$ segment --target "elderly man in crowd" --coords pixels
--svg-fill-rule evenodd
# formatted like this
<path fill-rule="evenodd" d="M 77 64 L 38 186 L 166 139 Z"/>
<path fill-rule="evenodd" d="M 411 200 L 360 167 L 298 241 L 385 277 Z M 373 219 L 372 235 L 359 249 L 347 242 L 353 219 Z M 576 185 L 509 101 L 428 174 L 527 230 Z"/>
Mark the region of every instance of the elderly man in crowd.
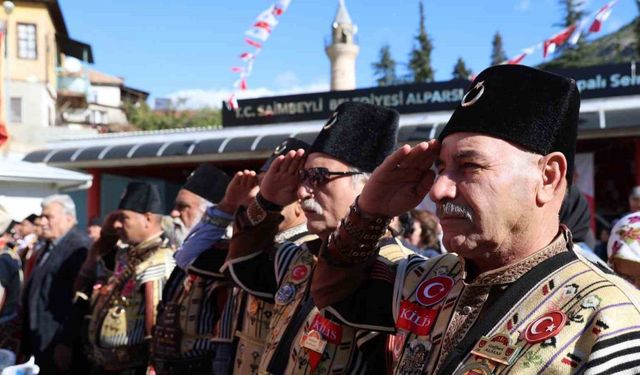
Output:
<path fill-rule="evenodd" d="M 211 263 L 215 264 L 215 253 L 230 221 L 217 207 L 236 206 L 225 192 L 230 180 L 229 175 L 209 164 L 201 164 L 188 178 L 176 199 L 176 206 L 181 207 L 180 201 L 186 197 L 195 198 L 194 202 L 204 202 L 201 206 L 211 206 L 220 202 L 219 206 L 209 207 L 201 221 L 202 213 L 196 213 L 197 218 L 192 216 L 194 207 L 181 209 L 181 213 L 190 225 L 195 227 L 175 255 L 177 265 L 174 269 L 163 291 L 163 298 L 158 308 L 158 316 L 151 343 L 152 347 L 150 361 L 157 375 L 183 374 L 188 371 L 191 375 L 208 374 L 227 374 L 231 366 L 233 333 L 231 316 L 233 311 L 233 295 L 230 283 L 217 272 L 212 273 L 193 263 L 193 259 L 198 255 L 197 249 L 205 249 L 214 254 L 214 258 Z M 209 233 L 203 242 L 200 237 L 204 226 L 214 228 L 214 233 Z M 218 257 L 219 265 L 224 258 L 224 254 Z M 197 225 L 192 220 L 196 220 L 201 223 Z"/>
<path fill-rule="evenodd" d="M 161 224 L 163 210 L 160 195 L 156 186 L 142 182 L 131 182 L 127 186 L 118 206 L 118 216 L 114 219 L 113 227 L 121 241 L 127 244 L 116 256 L 114 272 L 105 285 L 95 285 L 88 335 L 90 361 L 96 373 L 141 374 L 146 373 L 148 358 L 148 347 L 156 317 L 156 308 L 160 300 L 163 288 L 175 264 L 173 257 L 174 250 L 164 236 Z"/>
<path fill-rule="evenodd" d="M 235 219 L 235 231 L 230 245 L 228 261 L 238 269 L 242 260 L 261 258 L 272 263 L 276 273 L 263 279 L 261 291 L 245 289 L 250 293 L 268 298 L 273 296 L 275 305 L 267 341 L 258 370 L 259 373 L 279 374 L 321 374 L 374 372 L 374 362 L 362 357 L 372 352 L 362 349 L 372 343 L 381 344 L 376 335 L 366 331 L 360 332 L 341 324 L 337 317 L 319 311 L 310 295 L 311 278 L 318 260 L 318 251 L 348 211 L 350 202 L 359 194 L 368 176 L 395 147 L 399 113 L 382 107 L 362 103 L 348 102 L 340 105 L 326 123 L 310 148 L 306 163 L 304 150 L 290 151 L 285 155 L 281 155 L 273 162 L 260 185 L 260 191 L 246 208 L 239 209 Z M 274 237 L 283 218 L 282 210 L 299 199 L 305 213 L 308 231 L 318 236 L 318 240 L 299 244 L 294 241 L 274 242 Z M 405 256 L 404 250 L 392 240 L 381 245 L 391 262 Z M 237 279 L 243 285 L 254 285 L 265 273 L 236 273 Z M 377 357 L 384 357 L 381 350 Z M 374 349 L 383 347 L 374 344 Z"/>
<path fill-rule="evenodd" d="M 346 218 L 324 248 L 314 277 L 312 293 L 317 305 L 337 314 L 347 325 L 372 327 L 395 334 L 390 342 L 392 370 L 397 374 L 486 374 L 511 372 L 515 374 L 566 373 L 637 373 L 639 365 L 640 345 L 629 344 L 640 340 L 640 294 L 622 279 L 590 263 L 572 250 L 572 233 L 559 222 L 558 214 L 572 176 L 580 101 L 575 81 L 525 66 L 505 65 L 489 68 L 478 75 L 437 140 L 400 148 L 375 171 Z M 417 205 L 428 192 L 435 203 L 444 233 L 443 243 L 451 253 L 426 260 L 413 255 L 396 267 L 376 261 L 376 240 L 391 217 Z"/>
<path fill-rule="evenodd" d="M 87 236 L 76 227 L 76 208 L 72 199 L 67 195 L 53 195 L 43 199 L 41 221 L 43 236 L 47 241 L 43 249 L 38 252 L 34 268 L 23 295 L 24 320 L 23 355 L 33 354 L 43 374 L 76 373 L 82 368 L 81 349 L 74 346 L 74 335 L 70 332 L 75 332 L 78 321 L 70 319 L 73 294 L 73 283 L 80 267 L 86 257 L 90 242 Z"/>
<path fill-rule="evenodd" d="M 209 206 L 219 198 L 216 189 L 208 189 L 210 185 L 216 181 L 209 181 L 203 178 L 192 178 L 196 173 L 217 175 L 214 170 L 217 169 L 209 164 L 201 164 L 189 177 L 184 185 L 179 191 L 175 199 L 175 203 L 170 215 L 173 220 L 173 235 L 176 242 L 176 246 L 179 247 L 196 224 L 198 224 Z"/>

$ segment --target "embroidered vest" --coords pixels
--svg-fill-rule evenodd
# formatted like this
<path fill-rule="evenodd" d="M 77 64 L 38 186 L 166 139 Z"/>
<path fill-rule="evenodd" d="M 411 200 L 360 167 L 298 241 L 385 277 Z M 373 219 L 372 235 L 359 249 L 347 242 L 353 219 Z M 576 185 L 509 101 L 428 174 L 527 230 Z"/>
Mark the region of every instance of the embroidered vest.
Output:
<path fill-rule="evenodd" d="M 471 311 L 483 309 L 475 307 L 473 296 L 469 296 L 462 278 L 463 263 L 454 253 L 426 260 L 413 256 L 398 266 L 393 311 L 397 333 L 388 339 L 388 349 L 392 356 L 393 374 L 418 374 L 449 373 L 471 375 L 499 373 L 527 374 L 587 372 L 596 374 L 604 371 L 602 359 L 605 355 L 614 356 L 619 335 L 633 331 L 640 338 L 637 322 L 640 317 L 640 294 L 636 289 L 626 287 L 619 277 L 606 274 L 592 264 L 570 252 L 562 252 L 536 265 L 514 282 L 509 284 L 499 299 L 486 306 L 480 319 Z"/>
<path fill-rule="evenodd" d="M 92 297 L 92 312 L 89 324 L 89 354 L 94 365 L 102 367 L 114 365 L 113 361 L 129 362 L 120 364 L 119 368 L 133 367 L 146 364 L 147 360 L 146 345 L 143 341 L 145 312 L 142 285 L 138 283 L 137 277 L 151 267 L 162 265 L 173 252 L 172 248 L 167 246 L 169 242 L 159 237 L 130 250 L 124 255 L 125 263 L 119 265 L 117 270 L 105 285 L 95 285 Z M 123 353 L 118 354 L 118 358 L 109 357 L 108 353 L 120 348 L 124 349 Z M 130 352 L 140 352 L 125 358 L 127 348 L 132 348 Z M 154 303 L 158 303 L 159 297 Z"/>
<path fill-rule="evenodd" d="M 301 328 L 291 342 L 290 356 L 284 374 L 312 374 L 316 375 L 357 372 L 359 352 L 357 346 L 358 330 L 342 324 L 336 319 L 332 319 L 330 315 L 322 313 L 314 306 L 308 314 Z M 269 338 L 260 368 L 262 373 L 268 373 L 266 369 L 278 344 L 282 339 L 286 328 L 294 317 L 298 308 L 308 296 L 312 272 L 315 265 L 315 258 L 305 246 L 298 248 L 283 280 L 276 296 L 276 300 Z M 396 262 L 406 257 L 408 251 L 396 241 L 381 248 L 380 255 L 391 262 Z M 278 304 L 278 295 L 285 296 L 290 295 L 292 287 L 295 291 L 289 304 Z"/>

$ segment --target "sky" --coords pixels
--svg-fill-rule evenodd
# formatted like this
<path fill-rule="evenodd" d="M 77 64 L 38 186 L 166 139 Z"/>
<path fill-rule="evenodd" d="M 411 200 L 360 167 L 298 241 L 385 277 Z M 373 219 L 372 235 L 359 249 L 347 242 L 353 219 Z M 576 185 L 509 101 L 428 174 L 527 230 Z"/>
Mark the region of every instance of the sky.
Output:
<path fill-rule="evenodd" d="M 239 54 L 253 50 L 243 42 L 244 34 L 256 17 L 276 0 L 185 0 L 177 1 L 123 0 L 102 1 L 92 0 L 59 0 L 70 36 L 74 39 L 91 44 L 96 62 L 91 68 L 124 78 L 126 85 L 151 93 L 150 105 L 154 98 L 186 98 L 188 107 L 218 106 L 233 90 L 233 83 L 238 76 L 229 69 L 240 64 Z M 561 30 L 562 11 L 558 0 L 424 0 L 426 29 L 434 47 L 431 57 L 436 80 L 449 80 L 457 58 L 462 57 L 473 72 L 479 72 L 489 65 L 492 39 L 497 30 L 502 34 L 505 49 L 509 58 L 518 55 L 522 49 L 533 46 Z M 323 47 L 328 40 L 339 0 L 293 0 L 255 61 L 252 74 L 247 80 L 249 89 L 239 97 L 257 97 L 295 93 L 325 91 L 329 89 L 330 65 Z M 356 64 L 357 88 L 376 86 L 371 66 L 378 58 L 380 48 L 388 43 L 392 56 L 398 62 L 398 74 L 403 75 L 419 24 L 418 0 L 346 0 L 347 9 L 358 30 L 357 39 L 360 49 Z M 619 0 L 599 35 L 609 33 L 630 22 L 639 12 L 634 0 Z M 584 11 L 594 14 L 608 0 L 584 0 Z M 542 52 L 538 52 L 522 62 L 531 66 L 542 62 Z"/>

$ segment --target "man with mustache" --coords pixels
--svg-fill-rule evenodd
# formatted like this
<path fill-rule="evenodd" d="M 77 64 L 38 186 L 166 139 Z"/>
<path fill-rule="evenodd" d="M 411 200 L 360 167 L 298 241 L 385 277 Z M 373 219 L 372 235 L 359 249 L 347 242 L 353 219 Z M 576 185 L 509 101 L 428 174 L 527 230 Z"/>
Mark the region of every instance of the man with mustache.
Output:
<path fill-rule="evenodd" d="M 398 112 L 374 105 L 347 102 L 338 107 L 320 132 L 310 149 L 306 162 L 304 150 L 293 150 L 279 157 L 273 162 L 260 185 L 260 191 L 246 208 L 240 208 L 235 218 L 235 232 L 230 244 L 229 263 L 245 258 L 259 256 L 270 261 L 270 267 L 275 267 L 275 275 L 261 280 L 267 289 L 258 296 L 275 299 L 275 306 L 265 349 L 258 370 L 260 374 L 343 374 L 371 373 L 382 369 L 366 368 L 362 350 L 376 335 L 367 331 L 359 332 L 342 324 L 333 316 L 319 312 L 310 296 L 311 276 L 314 271 L 319 249 L 338 225 L 340 220 L 348 211 L 350 202 L 360 193 L 368 176 L 395 147 L 398 122 Z M 289 241 L 274 245 L 273 237 L 281 221 L 283 208 L 300 199 L 306 216 L 308 230 L 320 238 L 316 241 L 299 244 Z M 391 238 L 383 246 L 383 253 L 392 261 L 406 256 L 402 247 Z M 252 277 L 240 280 L 244 284 L 259 284 L 261 273 L 255 272 Z"/>
<path fill-rule="evenodd" d="M 224 265 L 221 270 L 229 275 L 242 291 L 238 295 L 237 328 L 236 335 L 238 339 L 235 358 L 233 362 L 233 374 L 240 375 L 257 374 L 269 333 L 269 329 L 274 312 L 274 301 L 275 287 L 273 281 L 277 279 L 273 259 L 269 258 L 265 252 L 256 252 L 247 257 L 229 259 Z M 318 238 L 309 233 L 306 227 L 306 218 L 298 201 L 283 207 L 282 213 L 283 219 L 278 226 L 277 232 L 273 238 L 274 244 L 281 244 L 286 241 L 301 244 Z M 275 159 L 291 150 L 308 149 L 311 145 L 295 138 L 288 138 L 278 145 L 267 161 L 262 165 L 257 175 L 253 172 L 242 172 L 243 178 L 256 189 L 246 196 L 243 206 L 247 206 L 249 199 L 253 198 L 257 192 L 259 183 L 263 180 L 267 171 Z"/>
<path fill-rule="evenodd" d="M 640 326 L 640 293 L 619 277 L 573 252 L 571 232 L 559 220 L 558 213 L 572 178 L 580 100 L 575 81 L 525 66 L 505 65 L 491 67 L 479 74 L 437 139 L 412 147 L 405 145 L 389 157 L 374 173 L 338 230 L 323 249 L 313 281 L 312 295 L 319 307 L 324 307 L 350 325 L 372 327 L 395 334 L 390 346 L 390 366 L 394 374 L 493 374 L 637 373 L 640 368 Z M 396 267 L 376 260 L 376 241 L 367 230 L 373 222 L 384 221 L 419 204 L 428 192 L 437 206 L 444 234 L 443 243 L 451 253 L 427 260 L 412 256 Z"/>
<path fill-rule="evenodd" d="M 116 257 L 114 272 L 105 285 L 97 284 L 93 287 L 88 333 L 88 354 L 95 374 L 145 374 L 149 357 L 149 345 L 156 319 L 156 308 L 162 296 L 162 290 L 175 265 L 173 257 L 174 249 L 164 235 L 161 225 L 163 209 L 160 195 L 156 186 L 143 182 L 131 182 L 127 186 L 118 206 L 118 214 L 113 220 L 113 228 L 122 242 L 128 245 L 119 251 Z"/>

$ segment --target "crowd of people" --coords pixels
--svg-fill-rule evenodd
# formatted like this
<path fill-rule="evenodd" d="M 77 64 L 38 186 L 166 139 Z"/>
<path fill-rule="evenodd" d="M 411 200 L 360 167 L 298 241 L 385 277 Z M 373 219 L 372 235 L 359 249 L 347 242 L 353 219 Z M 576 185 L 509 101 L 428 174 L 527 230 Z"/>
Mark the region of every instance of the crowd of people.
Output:
<path fill-rule="evenodd" d="M 168 216 L 157 187 L 145 182 L 129 182 L 116 210 L 88 224 L 86 233 L 78 229 L 75 204 L 67 194 L 44 198 L 41 212 L 16 222 L 0 207 L 0 353 L 12 352 L 18 363 L 33 356 L 41 374 L 447 374 L 542 373 L 629 374 L 640 372 L 640 212 L 632 212 L 615 223 L 604 255 L 592 252 L 598 245 L 590 229 L 588 206 L 572 181 L 580 99 L 574 80 L 524 66 L 502 65 L 480 72 L 438 138 L 412 146 L 396 144 L 399 116 L 395 110 L 354 101 L 341 104 L 323 126 L 312 145 L 291 137 L 282 143 L 258 171 L 242 170 L 230 175 L 209 164 L 200 164 L 183 185 Z M 428 194 L 437 212 L 416 209 Z"/>

